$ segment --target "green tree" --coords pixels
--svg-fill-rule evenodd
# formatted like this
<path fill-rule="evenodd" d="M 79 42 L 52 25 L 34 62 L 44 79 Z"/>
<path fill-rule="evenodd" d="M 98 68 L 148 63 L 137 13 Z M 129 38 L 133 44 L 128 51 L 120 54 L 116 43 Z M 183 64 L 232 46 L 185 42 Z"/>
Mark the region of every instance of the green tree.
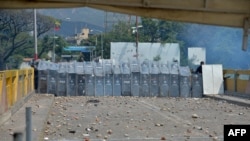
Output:
<path fill-rule="evenodd" d="M 135 37 L 132 33 L 131 27 L 133 26 L 131 25 L 126 22 L 123 22 L 121 21 L 119 22 L 113 26 L 112 30 L 108 32 L 103 35 L 103 40 L 104 58 L 110 58 L 110 43 L 113 42 L 135 42 Z M 101 43 L 99 42 L 97 47 L 98 53 L 99 56 L 101 53 Z"/>
<path fill-rule="evenodd" d="M 45 35 L 42 39 L 40 44 L 38 48 L 38 53 L 39 51 L 38 56 L 40 58 L 48 58 L 47 54 L 49 51 L 53 52 L 53 47 L 55 47 L 55 53 L 57 56 L 56 55 L 56 60 L 60 60 L 61 58 L 60 56 L 64 53 L 63 48 L 67 46 L 68 45 L 66 41 L 63 37 L 59 36 L 55 35 L 57 36 L 51 35 L 53 36 L 49 35 Z"/>
<path fill-rule="evenodd" d="M 148 18 L 141 18 L 143 28 L 142 26 L 142 28 L 140 32 L 140 39 L 144 41 L 145 42 L 152 42 L 171 43 L 178 43 L 180 42 L 179 35 L 183 32 L 185 27 L 183 23 L 176 22 L 170 21 L 161 20 Z"/>
<path fill-rule="evenodd" d="M 181 40 L 180 35 L 182 35 L 184 32 L 186 28 L 186 25 L 182 23 L 178 22 L 168 21 L 156 19 L 146 18 L 141 18 L 142 25 L 143 27 L 139 30 L 138 30 L 140 37 L 139 35 L 139 40 L 145 42 L 159 42 L 164 44 L 165 43 L 179 43 L 180 47 L 181 54 L 180 55 L 181 62 L 179 62 L 183 65 L 187 65 L 187 50 L 184 46 L 184 42 Z"/>
<path fill-rule="evenodd" d="M 178 43 L 180 44 L 181 54 L 181 64 L 187 64 L 186 50 L 184 47 L 184 41 L 183 43 L 180 37 L 180 36 L 185 30 L 185 24 L 176 22 L 160 20 L 158 19 L 145 18 L 141 18 L 141 23 L 138 23 L 138 25 L 142 25 L 142 27 L 137 29 L 137 30 L 139 37 L 139 41 L 142 42 L 149 42 L 154 43 L 159 42 L 164 44 L 165 43 Z M 118 22 L 113 28 L 110 32 L 106 33 L 104 37 L 104 58 L 109 58 L 110 56 L 110 42 L 135 42 L 136 40 L 136 34 L 132 33 L 131 27 L 136 25 L 131 25 L 126 22 Z M 156 60 L 160 59 L 156 57 Z M 99 45 L 98 48 L 99 50 Z"/>
<path fill-rule="evenodd" d="M 151 43 L 155 42 L 159 42 L 160 37 L 159 36 L 159 20 L 148 18 L 141 18 L 142 29 L 138 29 L 140 41 L 147 42 L 151 42 Z"/>
<path fill-rule="evenodd" d="M 8 60 L 12 55 L 16 55 L 20 53 L 19 51 L 23 52 L 25 50 L 31 48 L 33 48 L 32 44 L 33 42 L 33 38 L 30 34 L 31 31 L 33 31 L 33 11 L 29 10 L 0 10 L 0 42 L 0 70 L 4 70 L 5 66 L 5 65 L 8 61 Z M 54 19 L 49 17 L 38 14 L 37 15 L 37 35 L 39 36 L 47 32 L 48 31 L 53 27 L 54 23 Z"/>

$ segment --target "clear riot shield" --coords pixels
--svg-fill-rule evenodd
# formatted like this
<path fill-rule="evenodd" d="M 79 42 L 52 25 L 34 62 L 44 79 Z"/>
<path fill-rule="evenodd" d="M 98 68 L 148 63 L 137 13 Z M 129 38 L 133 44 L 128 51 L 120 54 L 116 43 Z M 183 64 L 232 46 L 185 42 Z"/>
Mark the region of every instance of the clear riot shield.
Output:
<path fill-rule="evenodd" d="M 84 66 L 83 62 L 75 62 L 76 79 L 76 95 L 79 96 L 84 96 L 85 94 L 85 79 L 84 70 Z"/>
<path fill-rule="evenodd" d="M 201 74 L 193 74 L 192 77 L 192 87 L 191 96 L 197 98 L 201 98 L 203 93 L 202 82 L 202 78 Z"/>
<path fill-rule="evenodd" d="M 133 62 L 132 60 L 130 64 L 131 78 L 131 95 L 134 96 L 139 96 L 140 87 L 139 83 L 140 85 L 140 68 L 139 61 L 135 60 L 133 60 Z"/>
<path fill-rule="evenodd" d="M 160 92 L 159 96 L 162 97 L 167 97 L 169 96 L 169 92 L 170 78 L 170 72 L 168 67 L 167 64 L 162 64 L 160 67 L 159 82 L 160 88 Z"/>
<path fill-rule="evenodd" d="M 49 63 L 48 68 L 48 72 L 47 87 L 47 93 L 56 95 L 57 97 L 57 76 L 58 64 L 50 62 Z"/>
<path fill-rule="evenodd" d="M 39 94 L 43 93 L 47 93 L 47 84 L 48 72 L 47 68 L 49 67 L 48 64 L 49 66 L 49 62 L 45 61 L 39 61 L 38 66 L 37 70 L 38 68 L 38 92 Z"/>
<path fill-rule="evenodd" d="M 113 94 L 113 77 L 112 68 L 112 64 L 111 60 L 106 60 L 104 63 L 104 71 L 105 75 L 104 80 L 104 95 L 107 96 L 112 96 Z"/>
<path fill-rule="evenodd" d="M 95 86 L 95 82 L 94 84 L 95 79 L 94 75 L 94 71 L 93 67 L 92 62 L 84 62 L 84 66 L 85 82 L 85 88 L 86 96 L 94 96 L 95 94 L 94 90 Z"/>
<path fill-rule="evenodd" d="M 98 61 L 95 65 L 94 71 L 95 77 L 95 96 L 104 96 L 104 77 L 103 64 L 99 62 Z"/>
<path fill-rule="evenodd" d="M 141 71 L 140 76 L 140 93 L 139 95 L 143 97 L 146 97 L 150 95 L 150 79 L 149 68 L 149 64 L 144 62 L 144 63 L 141 64 L 140 73 Z"/>
<path fill-rule="evenodd" d="M 171 97 L 179 97 L 180 93 L 179 80 L 179 71 L 178 67 L 172 67 L 170 73 L 171 81 L 169 95 Z"/>
<path fill-rule="evenodd" d="M 115 65 L 112 67 L 113 75 L 113 96 L 121 96 L 122 89 L 121 84 L 122 80 L 121 69 L 119 65 Z"/>
<path fill-rule="evenodd" d="M 67 96 L 76 96 L 76 77 L 75 68 L 75 64 L 72 62 L 71 64 L 70 62 L 67 66 L 67 81 L 68 79 L 67 84 Z"/>
<path fill-rule="evenodd" d="M 151 65 L 150 70 L 150 96 L 158 96 L 159 94 L 159 67 L 157 62 L 153 62 Z"/>
<path fill-rule="evenodd" d="M 66 89 L 67 85 L 67 64 L 65 63 L 62 63 L 58 64 L 58 69 L 57 73 L 58 71 L 57 80 L 57 96 L 66 96 L 66 91 L 67 93 Z"/>
<path fill-rule="evenodd" d="M 190 67 L 180 67 L 180 97 L 182 97 L 186 98 L 191 96 L 190 94 L 191 84 L 191 80 L 190 82 L 191 78 L 190 79 L 191 75 L 191 72 L 189 68 Z"/>
<path fill-rule="evenodd" d="M 121 65 L 122 69 L 122 96 L 131 96 L 131 74 L 130 70 L 129 65 L 128 63 L 122 63 L 122 67 Z"/>

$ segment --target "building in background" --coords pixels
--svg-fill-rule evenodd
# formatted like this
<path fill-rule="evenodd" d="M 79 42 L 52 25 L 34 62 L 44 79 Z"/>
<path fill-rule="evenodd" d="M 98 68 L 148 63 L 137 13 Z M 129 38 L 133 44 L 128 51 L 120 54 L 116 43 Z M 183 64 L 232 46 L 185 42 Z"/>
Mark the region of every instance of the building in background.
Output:
<path fill-rule="evenodd" d="M 81 32 L 80 33 L 76 33 L 75 36 L 71 37 L 66 37 L 67 42 L 68 42 L 75 45 L 79 46 L 80 45 L 82 40 L 87 40 L 89 37 L 90 29 L 88 28 L 82 28 Z"/>

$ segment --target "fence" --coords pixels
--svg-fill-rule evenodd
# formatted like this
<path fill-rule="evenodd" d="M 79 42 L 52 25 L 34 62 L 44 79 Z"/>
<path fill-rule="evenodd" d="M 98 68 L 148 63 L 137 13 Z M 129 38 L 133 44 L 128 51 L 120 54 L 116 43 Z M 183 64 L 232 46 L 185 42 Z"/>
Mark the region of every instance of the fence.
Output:
<path fill-rule="evenodd" d="M 13 107 L 13 106 L 23 98 L 25 97 L 34 91 L 34 69 L 24 69 L 20 70 L 14 70 L 0 71 L 0 117 Z"/>

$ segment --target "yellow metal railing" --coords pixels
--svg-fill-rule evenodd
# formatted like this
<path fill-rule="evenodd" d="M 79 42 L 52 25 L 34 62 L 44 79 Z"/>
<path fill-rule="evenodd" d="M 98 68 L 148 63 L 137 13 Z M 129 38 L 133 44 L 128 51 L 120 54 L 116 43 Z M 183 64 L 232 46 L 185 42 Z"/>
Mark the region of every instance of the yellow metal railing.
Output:
<path fill-rule="evenodd" d="M 250 88 L 250 70 L 229 70 L 224 69 L 223 72 L 225 80 L 224 79 L 225 90 L 231 92 L 236 92 L 244 94 L 250 94 L 249 90 Z"/>
<path fill-rule="evenodd" d="M 225 78 L 224 81 L 224 89 L 231 92 L 235 92 L 236 88 L 236 70 L 232 70 L 230 69 L 228 70 L 223 70 L 224 78 Z"/>
<path fill-rule="evenodd" d="M 21 99 L 34 91 L 34 69 L 30 68 L 32 69 L 11 70 L 4 71 L 0 71 L 0 116 L 7 111 L 17 102 Z"/>

